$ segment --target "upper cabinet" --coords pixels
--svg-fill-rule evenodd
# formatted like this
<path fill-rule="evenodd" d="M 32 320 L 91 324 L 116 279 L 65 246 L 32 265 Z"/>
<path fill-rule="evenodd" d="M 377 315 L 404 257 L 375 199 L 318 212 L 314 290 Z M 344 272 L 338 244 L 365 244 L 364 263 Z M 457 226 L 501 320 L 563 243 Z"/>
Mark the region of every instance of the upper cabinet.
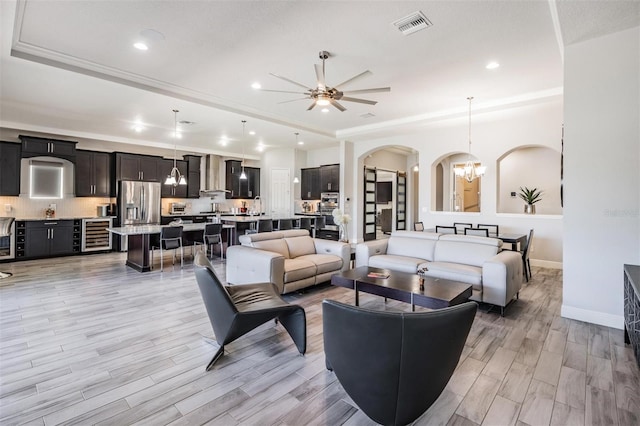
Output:
<path fill-rule="evenodd" d="M 158 182 L 162 180 L 158 173 L 158 162 L 164 160 L 159 157 L 134 154 L 119 153 L 115 153 L 115 181 L 123 180 L 148 181 Z"/>
<path fill-rule="evenodd" d="M 76 142 L 51 139 L 19 135 L 19 137 L 22 142 L 22 157 L 27 158 L 37 156 L 47 156 L 63 158 L 75 162 L 76 160 Z"/>
<path fill-rule="evenodd" d="M 76 197 L 87 197 L 91 196 L 98 197 L 107 197 L 111 196 L 111 160 L 112 156 L 110 153 L 81 150 L 76 150 L 76 157 L 75 177 L 76 193 Z"/>
<path fill-rule="evenodd" d="M 242 162 L 235 160 L 228 160 L 225 162 L 226 168 L 226 182 L 225 189 L 229 191 L 226 195 L 227 199 L 249 198 L 253 198 L 260 195 L 260 168 L 249 167 L 245 166 L 244 169 L 247 179 L 240 179 L 242 171 Z"/>
<path fill-rule="evenodd" d="M 301 200 L 315 200 L 320 199 L 320 168 L 316 167 L 317 168 L 305 168 L 301 169 Z"/>
<path fill-rule="evenodd" d="M 340 184 L 340 164 L 335 164 L 333 165 L 324 165 L 320 167 L 320 192 L 339 192 Z"/>
<path fill-rule="evenodd" d="M 21 144 L 8 142 L 0 142 L 0 196 L 18 196 L 20 191 L 20 170 Z"/>
<path fill-rule="evenodd" d="M 200 181 L 201 173 L 200 169 L 201 165 L 201 157 L 193 155 L 186 155 L 183 157 L 187 163 L 187 198 L 199 198 L 200 194 Z"/>

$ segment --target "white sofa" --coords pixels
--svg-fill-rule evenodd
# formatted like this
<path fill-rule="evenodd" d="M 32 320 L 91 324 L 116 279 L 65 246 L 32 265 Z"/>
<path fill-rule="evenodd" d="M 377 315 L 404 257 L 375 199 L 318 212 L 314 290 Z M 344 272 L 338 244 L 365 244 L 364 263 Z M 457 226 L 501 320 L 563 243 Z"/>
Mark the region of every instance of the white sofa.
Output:
<path fill-rule="evenodd" d="M 266 232 L 239 236 L 240 245 L 232 246 L 227 249 L 226 269 L 226 279 L 229 284 L 243 284 L 261 282 L 271 282 L 276 285 L 281 294 L 287 293 L 330 280 L 332 275 L 338 272 L 349 268 L 351 252 L 348 244 L 335 241 L 310 238 L 308 230 L 289 230 L 285 231 Z"/>
<path fill-rule="evenodd" d="M 520 252 L 507 250 L 501 251 L 502 241 L 496 238 L 411 231 L 394 231 L 390 238 L 361 243 L 356 246 L 356 266 L 368 266 L 412 273 L 416 273 L 420 268 L 427 268 L 426 276 L 452 280 L 472 284 L 472 300 L 500 306 L 504 314 L 504 308 L 518 293 L 522 285 L 522 261 Z"/>

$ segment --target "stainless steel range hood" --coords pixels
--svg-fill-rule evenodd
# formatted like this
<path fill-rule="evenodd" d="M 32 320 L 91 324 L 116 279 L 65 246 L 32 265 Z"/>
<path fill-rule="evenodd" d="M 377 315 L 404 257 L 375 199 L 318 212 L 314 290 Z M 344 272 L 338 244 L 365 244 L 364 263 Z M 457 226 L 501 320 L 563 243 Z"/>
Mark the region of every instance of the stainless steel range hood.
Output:
<path fill-rule="evenodd" d="M 219 156 L 210 154 L 205 157 L 205 188 L 200 191 L 200 196 L 205 196 L 212 197 L 229 192 L 231 191 L 224 189 L 220 183 L 222 169 L 222 158 Z"/>

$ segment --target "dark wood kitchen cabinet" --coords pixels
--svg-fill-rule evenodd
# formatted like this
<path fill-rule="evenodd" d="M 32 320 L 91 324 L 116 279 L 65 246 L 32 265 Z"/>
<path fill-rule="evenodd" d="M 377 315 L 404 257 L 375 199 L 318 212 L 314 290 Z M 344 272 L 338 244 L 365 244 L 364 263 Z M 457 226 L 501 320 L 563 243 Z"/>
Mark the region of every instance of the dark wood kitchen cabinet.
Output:
<path fill-rule="evenodd" d="M 301 169 L 301 200 L 316 200 L 320 199 L 320 169 L 316 167 L 314 168 L 305 168 Z"/>
<path fill-rule="evenodd" d="M 226 199 L 240 199 L 253 198 L 260 195 L 260 168 L 249 167 L 245 166 L 244 169 L 247 179 L 239 179 L 242 171 L 242 162 L 235 160 L 226 160 L 226 180 L 225 189 L 229 191 L 226 195 Z"/>
<path fill-rule="evenodd" d="M 116 181 L 122 180 L 149 181 L 158 182 L 162 179 L 158 174 L 158 162 L 164 160 L 160 157 L 135 154 L 119 153 L 115 153 L 115 177 Z"/>
<path fill-rule="evenodd" d="M 162 159 L 158 161 L 158 174 L 161 178 L 161 198 L 187 198 L 187 189 L 188 185 L 176 185 L 176 186 L 164 184 L 165 179 L 170 173 L 174 165 L 174 161 L 171 159 Z M 188 180 L 187 161 L 181 160 L 177 160 L 176 165 L 181 175 L 184 175 Z"/>
<path fill-rule="evenodd" d="M 8 142 L 0 142 L 0 196 L 18 196 L 20 191 L 20 174 L 21 144 Z"/>
<path fill-rule="evenodd" d="M 107 197 L 111 196 L 111 160 L 112 156 L 110 153 L 81 150 L 76 150 L 76 157 L 75 178 L 76 192 L 76 197 Z"/>
<path fill-rule="evenodd" d="M 201 167 L 201 157 L 193 155 L 186 155 L 183 157 L 187 163 L 187 198 L 200 198 L 200 189 Z"/>
<path fill-rule="evenodd" d="M 320 192 L 339 192 L 340 184 L 340 164 L 335 164 L 333 165 L 324 165 L 320 167 Z"/>
<path fill-rule="evenodd" d="M 34 258 L 51 257 L 75 254 L 80 253 L 81 225 L 81 219 L 67 219 L 63 220 L 49 219 L 40 221 L 25 221 L 23 225 L 24 227 L 24 239 L 21 248 L 24 254 L 23 258 Z"/>
<path fill-rule="evenodd" d="M 18 136 L 22 142 L 22 156 L 26 158 L 37 156 L 47 156 L 63 158 L 75 162 L 76 160 L 76 146 L 77 142 L 52 139 L 20 135 Z"/>

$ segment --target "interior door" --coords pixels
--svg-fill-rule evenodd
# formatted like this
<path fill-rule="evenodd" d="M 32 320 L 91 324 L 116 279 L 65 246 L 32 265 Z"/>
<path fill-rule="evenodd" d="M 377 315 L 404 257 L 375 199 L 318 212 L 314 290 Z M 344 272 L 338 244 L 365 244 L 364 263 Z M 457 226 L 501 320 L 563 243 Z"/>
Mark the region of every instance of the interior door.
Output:
<path fill-rule="evenodd" d="M 407 201 L 406 199 L 407 195 L 406 191 L 407 183 L 406 172 L 397 172 L 396 197 L 396 230 L 406 230 L 406 209 Z"/>
<path fill-rule="evenodd" d="M 271 169 L 271 188 L 270 197 L 271 217 L 287 217 L 291 215 L 291 205 L 290 192 L 291 188 L 290 169 Z"/>
<path fill-rule="evenodd" d="M 364 177 L 363 218 L 363 235 L 364 241 L 376 240 L 376 190 L 377 172 L 375 168 L 369 168 L 365 166 L 364 171 Z"/>

